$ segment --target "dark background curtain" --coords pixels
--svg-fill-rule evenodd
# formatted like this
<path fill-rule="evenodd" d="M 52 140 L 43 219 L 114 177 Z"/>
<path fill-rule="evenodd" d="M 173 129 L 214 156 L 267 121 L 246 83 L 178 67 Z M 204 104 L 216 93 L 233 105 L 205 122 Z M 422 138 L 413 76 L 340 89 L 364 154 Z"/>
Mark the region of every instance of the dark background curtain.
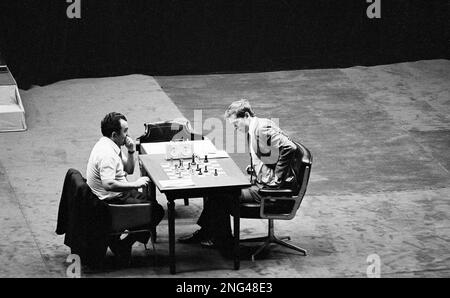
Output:
<path fill-rule="evenodd" d="M 0 52 L 22 88 L 27 88 L 32 84 L 42 85 L 69 78 L 109 76 L 137 73 L 153 75 L 199 74 L 203 73 L 268 71 L 290 69 L 349 67 L 356 65 L 374 65 L 426 59 L 449 58 L 449 1 L 431 0 L 426 1 L 410 0 L 381 0 L 381 19 L 368 19 L 365 11 L 370 4 L 363 0 L 135 0 L 81 0 L 81 19 L 68 19 L 66 9 L 70 4 L 63 0 L 2 0 L 0 4 Z"/>

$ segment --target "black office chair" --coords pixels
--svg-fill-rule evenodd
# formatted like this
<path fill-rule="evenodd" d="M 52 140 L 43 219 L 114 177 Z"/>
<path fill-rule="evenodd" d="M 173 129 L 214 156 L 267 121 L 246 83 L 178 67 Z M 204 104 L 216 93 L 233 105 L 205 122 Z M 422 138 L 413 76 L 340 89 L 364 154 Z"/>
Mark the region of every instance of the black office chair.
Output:
<path fill-rule="evenodd" d="M 97 197 L 86 182 L 86 180 L 78 170 L 74 169 L 69 169 L 65 179 L 62 196 L 58 212 L 58 223 L 56 233 L 59 235 L 66 234 L 65 244 L 72 248 L 73 253 L 84 255 L 86 262 L 94 267 L 101 266 L 103 257 L 107 247 L 108 235 L 115 235 L 128 234 L 140 232 L 149 232 L 151 236 L 153 250 L 155 250 L 154 241 L 156 240 L 155 227 L 151 225 L 151 220 L 152 212 L 151 203 L 118 205 L 112 204 L 108 204 Z M 147 247 L 145 243 L 146 251 Z"/>
<path fill-rule="evenodd" d="M 167 142 L 170 141 L 193 140 L 203 140 L 204 138 L 201 134 L 197 134 L 192 131 L 189 121 L 185 120 L 172 120 L 170 121 L 164 121 L 149 123 L 144 123 L 145 130 L 144 134 L 137 138 L 138 144 L 145 143 Z M 140 146 L 137 148 L 140 150 Z"/>
<path fill-rule="evenodd" d="M 144 123 L 145 130 L 144 134 L 137 138 L 137 149 L 139 154 L 143 154 L 140 144 L 145 143 L 152 143 L 161 142 L 176 141 L 191 140 L 189 141 L 198 140 L 204 140 L 204 137 L 200 134 L 194 133 L 188 120 L 172 120 L 170 121 L 163 121 L 150 123 Z M 155 198 L 156 195 L 154 186 L 150 186 L 149 189 L 151 193 L 151 197 Z M 189 200 L 185 198 L 184 202 L 185 206 L 189 205 Z M 140 173 L 143 175 L 146 173 Z"/>
<path fill-rule="evenodd" d="M 244 239 L 240 242 L 264 242 L 252 256 L 253 262 L 257 255 L 272 243 L 278 244 L 300 252 L 306 256 L 307 252 L 306 250 L 282 240 L 290 240 L 289 236 L 277 238 L 274 233 L 274 220 L 290 220 L 295 217 L 306 191 L 309 179 L 313 159 L 309 150 L 301 144 L 296 143 L 300 149 L 300 155 L 295 163 L 298 166 L 294 170 L 297 181 L 299 186 L 299 190 L 285 189 L 260 189 L 259 193 L 262 196 L 261 203 L 242 203 L 240 210 L 240 218 L 253 218 L 268 219 L 268 235 L 263 237 Z"/>

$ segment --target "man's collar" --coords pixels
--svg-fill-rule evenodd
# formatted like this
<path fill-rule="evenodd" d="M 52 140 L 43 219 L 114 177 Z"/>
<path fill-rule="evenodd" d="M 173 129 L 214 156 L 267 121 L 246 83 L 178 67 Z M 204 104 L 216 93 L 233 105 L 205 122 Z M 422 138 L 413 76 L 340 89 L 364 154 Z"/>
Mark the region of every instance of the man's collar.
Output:
<path fill-rule="evenodd" d="M 250 117 L 249 130 L 249 134 L 253 134 L 254 130 L 256 129 L 257 121 L 257 117 L 252 117 L 251 119 Z"/>
<path fill-rule="evenodd" d="M 100 139 L 102 140 L 110 146 L 112 147 L 116 154 L 120 155 L 121 151 L 120 149 L 114 141 L 107 137 L 104 136 Z"/>

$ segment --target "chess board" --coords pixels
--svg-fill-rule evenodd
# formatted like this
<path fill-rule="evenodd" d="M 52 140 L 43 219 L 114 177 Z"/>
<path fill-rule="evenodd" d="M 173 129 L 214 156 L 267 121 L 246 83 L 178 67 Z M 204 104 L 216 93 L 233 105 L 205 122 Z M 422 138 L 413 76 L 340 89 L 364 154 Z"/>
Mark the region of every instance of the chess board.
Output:
<path fill-rule="evenodd" d="M 178 160 L 163 162 L 160 165 L 163 170 L 170 180 L 191 178 L 194 176 L 201 178 L 202 177 L 215 177 L 219 178 L 227 175 L 223 169 L 218 161 L 214 159 L 210 159 L 208 162 L 200 161 L 196 162 L 194 166 L 190 165 L 190 161 L 185 160 L 184 159 L 180 168 L 180 161 Z M 197 169 L 201 169 L 201 173 Z M 205 173 L 205 168 L 207 170 Z"/>

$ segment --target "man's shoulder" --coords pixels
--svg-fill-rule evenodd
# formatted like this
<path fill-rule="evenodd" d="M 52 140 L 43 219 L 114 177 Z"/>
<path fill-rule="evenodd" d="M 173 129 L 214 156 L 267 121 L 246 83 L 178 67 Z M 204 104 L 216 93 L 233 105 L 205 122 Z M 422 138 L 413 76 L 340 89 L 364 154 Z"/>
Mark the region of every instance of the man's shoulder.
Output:
<path fill-rule="evenodd" d="M 268 130 L 274 128 L 278 129 L 279 128 L 278 125 L 271 120 L 266 118 L 257 118 L 256 120 L 256 124 L 255 129 L 259 132 L 267 131 Z"/>
<path fill-rule="evenodd" d="M 90 159 L 97 160 L 108 159 L 112 160 L 119 159 L 119 157 L 112 146 L 103 140 L 101 138 L 94 146 L 91 152 L 91 156 Z"/>
<path fill-rule="evenodd" d="M 100 138 L 96 143 L 94 146 L 92 151 L 97 152 L 106 152 L 108 153 L 114 150 L 110 143 L 104 138 Z"/>

